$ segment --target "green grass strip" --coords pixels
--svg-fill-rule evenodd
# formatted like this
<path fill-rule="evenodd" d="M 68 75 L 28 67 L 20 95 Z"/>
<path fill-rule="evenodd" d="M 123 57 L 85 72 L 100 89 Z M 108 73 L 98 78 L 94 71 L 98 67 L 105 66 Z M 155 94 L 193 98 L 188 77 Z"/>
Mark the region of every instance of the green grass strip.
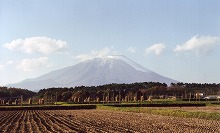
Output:
<path fill-rule="evenodd" d="M 181 110 L 164 109 L 163 108 L 159 109 L 155 109 L 142 107 L 119 107 L 103 106 L 99 105 L 98 107 L 97 105 L 97 109 L 101 109 L 117 111 L 131 112 L 135 112 L 140 113 L 138 112 L 145 113 L 153 114 L 157 115 L 170 116 L 180 117 L 189 118 L 197 118 L 211 120 L 216 120 L 220 121 L 220 113 L 214 112 L 199 112 L 201 111 L 194 112 L 188 111 L 184 111 L 180 109 Z"/>

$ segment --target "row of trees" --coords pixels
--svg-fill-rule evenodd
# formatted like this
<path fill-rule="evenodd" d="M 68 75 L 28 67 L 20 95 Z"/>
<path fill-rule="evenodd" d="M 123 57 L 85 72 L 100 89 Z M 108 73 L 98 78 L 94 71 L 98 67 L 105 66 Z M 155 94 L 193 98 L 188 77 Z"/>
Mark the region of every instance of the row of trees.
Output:
<path fill-rule="evenodd" d="M 152 82 L 141 82 L 143 83 L 121 84 L 110 84 L 98 86 L 82 86 L 74 87 L 66 88 L 68 87 L 62 88 L 54 88 L 42 89 L 37 93 L 24 89 L 16 88 L 0 87 L 0 99 L 6 99 L 8 100 L 13 98 L 17 98 L 23 95 L 24 101 L 28 98 L 33 98 L 33 100 L 43 99 L 47 102 L 66 101 L 81 101 L 88 100 L 93 101 L 98 99 L 100 101 L 106 101 L 106 99 L 114 102 L 117 98 L 119 101 L 124 100 L 129 101 L 133 101 L 136 96 L 136 100 L 140 100 L 142 96 L 142 98 L 147 99 L 151 96 L 158 98 L 166 98 L 170 96 L 174 96 L 178 98 L 195 98 L 197 93 L 203 93 L 206 95 L 220 95 L 220 84 L 209 84 L 187 83 L 172 83 L 169 87 L 166 83 Z"/>
<path fill-rule="evenodd" d="M 10 88 L 6 87 L 1 87 L 0 85 L 0 99 L 7 99 L 5 100 L 20 98 L 21 96 L 25 99 L 32 97 L 34 97 L 37 93 L 31 91 L 26 89 L 14 88 L 8 87 Z"/>
<path fill-rule="evenodd" d="M 173 83 L 169 86 L 166 85 L 168 84 L 156 82 L 141 82 L 143 83 L 123 84 L 111 84 L 99 86 L 93 86 L 89 87 L 85 86 L 80 86 L 73 88 L 74 87 L 68 88 L 53 88 L 43 89 L 38 92 L 37 95 L 38 98 L 43 98 L 47 101 L 45 102 L 66 101 L 83 101 L 85 100 L 94 101 L 98 99 L 100 101 L 106 101 L 107 99 L 111 101 L 115 101 L 117 97 L 120 102 L 122 100 L 133 101 L 135 97 L 137 101 L 141 99 L 141 98 L 148 99 L 149 95 L 158 98 L 165 98 L 170 96 L 174 96 L 178 98 L 195 98 L 196 93 L 203 93 L 206 95 L 220 95 L 220 84 L 208 84 L 186 83 Z"/>

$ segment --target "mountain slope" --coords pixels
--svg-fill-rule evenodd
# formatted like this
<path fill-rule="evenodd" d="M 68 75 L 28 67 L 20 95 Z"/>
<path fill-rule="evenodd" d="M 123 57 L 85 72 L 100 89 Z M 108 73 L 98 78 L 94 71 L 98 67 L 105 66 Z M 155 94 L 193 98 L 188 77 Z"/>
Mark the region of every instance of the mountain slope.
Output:
<path fill-rule="evenodd" d="M 176 81 L 160 75 L 147 69 L 136 63 L 124 56 L 109 56 L 105 58 L 95 58 L 84 61 L 77 64 L 73 66 L 68 67 L 48 73 L 37 78 L 28 80 L 18 83 L 9 85 L 12 86 L 19 87 L 34 90 L 38 90 L 43 88 L 54 87 L 71 87 L 83 85 L 86 86 L 91 86 L 102 85 L 112 83 L 123 83 L 146 82 L 150 81 L 157 82 L 161 82 L 169 84 Z"/>

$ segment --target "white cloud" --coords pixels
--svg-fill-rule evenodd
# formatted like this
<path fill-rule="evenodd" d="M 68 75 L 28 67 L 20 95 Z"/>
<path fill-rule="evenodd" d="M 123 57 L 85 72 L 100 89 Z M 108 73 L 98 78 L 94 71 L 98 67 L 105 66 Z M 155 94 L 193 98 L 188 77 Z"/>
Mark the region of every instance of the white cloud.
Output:
<path fill-rule="evenodd" d="M 165 49 L 165 45 L 162 43 L 157 43 L 159 44 L 155 44 L 147 48 L 146 48 L 145 52 L 148 54 L 153 53 L 156 55 L 158 55 L 158 56 L 162 54 L 163 50 Z"/>
<path fill-rule="evenodd" d="M 0 71 L 2 71 L 6 68 L 7 68 L 8 65 L 12 65 L 14 62 L 10 60 L 5 63 L 3 64 L 0 64 Z"/>
<path fill-rule="evenodd" d="M 59 40 L 53 39 L 46 37 L 30 37 L 32 38 L 21 39 L 13 40 L 12 42 L 8 43 L 7 42 L 4 46 L 9 49 L 15 51 L 21 51 L 30 54 L 36 52 L 45 53 L 43 54 L 48 54 L 54 52 L 61 51 L 66 48 L 66 42 Z"/>
<path fill-rule="evenodd" d="M 4 67 L 5 66 L 0 64 L 0 71 L 3 71 Z"/>
<path fill-rule="evenodd" d="M 23 59 L 19 65 L 18 64 L 17 69 L 19 69 L 25 71 L 30 71 L 40 69 L 46 67 L 51 67 L 51 66 L 48 62 L 48 57 L 41 57 L 39 58 L 27 59 Z"/>
<path fill-rule="evenodd" d="M 96 57 L 101 57 L 99 58 L 105 57 L 110 55 L 114 55 L 117 54 L 117 50 L 116 52 L 113 48 L 111 48 L 106 47 L 102 49 L 97 51 L 98 50 L 93 50 L 88 54 L 81 54 L 76 56 L 75 58 L 82 60 L 84 60 Z"/>
<path fill-rule="evenodd" d="M 212 51 L 215 47 L 216 46 L 220 44 L 220 37 L 212 36 L 195 36 L 193 37 L 189 40 L 183 44 L 181 45 L 177 45 L 175 49 L 174 48 L 174 52 L 192 51 L 196 52 L 196 54 L 203 53 L 201 54 L 206 54 Z"/>
<path fill-rule="evenodd" d="M 11 60 L 10 60 L 5 63 L 8 65 L 12 65 L 14 62 Z"/>
<path fill-rule="evenodd" d="M 128 47 L 127 51 L 131 53 L 135 53 L 136 51 L 137 50 L 133 47 Z"/>

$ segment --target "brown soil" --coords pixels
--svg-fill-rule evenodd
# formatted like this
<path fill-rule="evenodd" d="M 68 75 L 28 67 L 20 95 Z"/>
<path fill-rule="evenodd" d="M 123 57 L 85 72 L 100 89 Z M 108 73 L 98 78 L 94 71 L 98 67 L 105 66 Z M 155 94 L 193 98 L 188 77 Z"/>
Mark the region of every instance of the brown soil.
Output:
<path fill-rule="evenodd" d="M 13 132 L 19 132 L 23 133 L 32 132 L 36 133 L 55 132 L 115 132 L 163 132 L 167 133 L 174 132 L 196 132 L 200 133 L 213 132 L 220 132 L 220 121 L 199 119 L 193 118 L 184 118 L 165 116 L 155 115 L 143 113 L 122 112 L 105 110 L 22 110 L 18 111 L 0 111 L 0 132 L 6 132 L 4 133 Z"/>

